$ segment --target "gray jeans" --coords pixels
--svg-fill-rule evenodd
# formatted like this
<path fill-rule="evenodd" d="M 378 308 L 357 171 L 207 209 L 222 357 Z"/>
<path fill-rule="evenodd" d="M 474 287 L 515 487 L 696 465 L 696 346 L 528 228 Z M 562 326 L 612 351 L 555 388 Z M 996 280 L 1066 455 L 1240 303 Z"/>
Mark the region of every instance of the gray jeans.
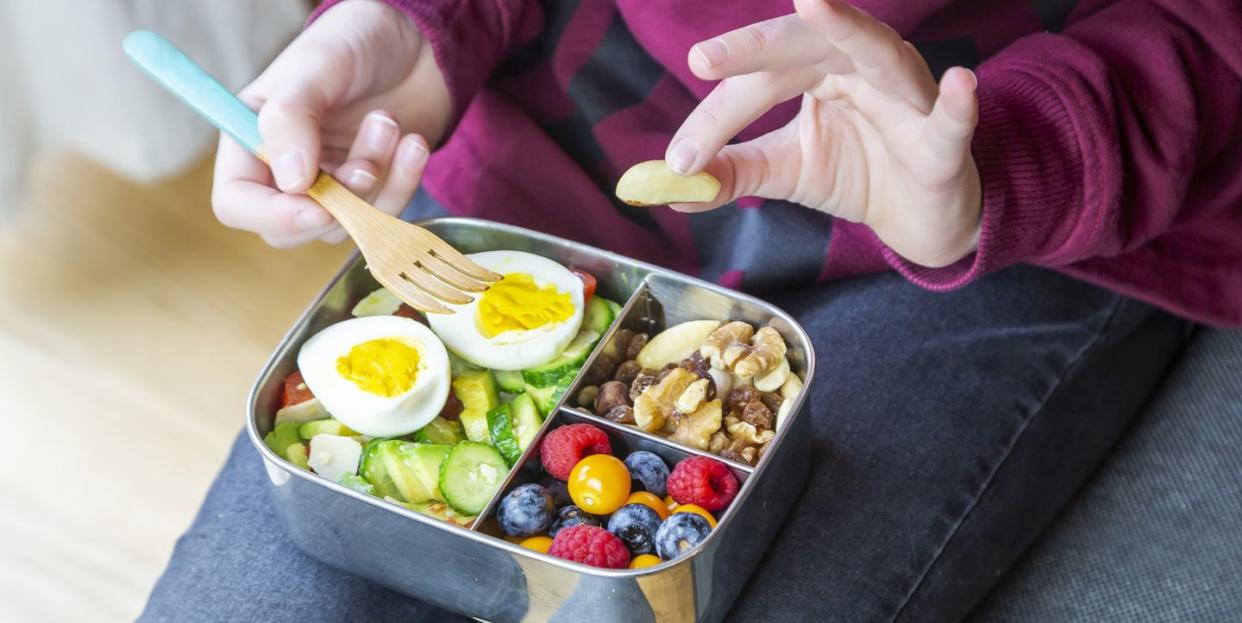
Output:
<path fill-rule="evenodd" d="M 998 272 L 963 290 L 945 294 L 924 292 L 892 274 L 875 275 L 769 297 L 798 317 L 814 340 L 819 366 L 809 402 L 815 438 L 809 481 L 780 534 L 733 608 L 731 619 L 783 621 L 947 621 L 963 617 L 1057 513 L 1125 430 L 1189 335 L 1189 324 L 1137 302 L 1045 270 L 1021 267 Z M 145 621 L 230 621 L 455 620 L 454 616 L 325 566 L 299 552 L 286 537 L 268 502 L 263 468 L 254 450 L 240 437 L 190 530 L 182 538 L 141 619 Z"/>

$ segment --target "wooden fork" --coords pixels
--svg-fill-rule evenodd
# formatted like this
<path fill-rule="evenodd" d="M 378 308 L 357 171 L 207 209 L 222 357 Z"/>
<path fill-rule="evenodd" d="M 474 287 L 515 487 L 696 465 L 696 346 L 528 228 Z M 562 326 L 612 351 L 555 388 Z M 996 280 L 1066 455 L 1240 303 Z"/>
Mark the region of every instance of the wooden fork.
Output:
<path fill-rule="evenodd" d="M 426 229 L 384 213 L 355 195 L 327 173 L 321 172 L 307 194 L 333 215 L 354 240 L 365 258 L 368 269 L 379 283 L 415 309 L 433 313 L 453 313 L 444 303 L 460 305 L 474 300 L 465 292 L 480 292 L 502 277 L 478 265 Z M 164 37 L 149 31 L 137 31 L 126 37 L 123 47 L 128 56 L 162 85 L 265 162 L 261 147 L 257 115 L 234 95 Z"/>

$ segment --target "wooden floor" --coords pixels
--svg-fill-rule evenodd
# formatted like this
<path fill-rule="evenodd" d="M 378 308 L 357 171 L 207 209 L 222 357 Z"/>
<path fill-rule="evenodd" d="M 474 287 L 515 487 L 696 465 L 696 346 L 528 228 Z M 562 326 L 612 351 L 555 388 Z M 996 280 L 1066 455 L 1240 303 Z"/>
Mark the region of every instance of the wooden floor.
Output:
<path fill-rule="evenodd" d="M 125 621 L 137 616 L 178 535 L 187 527 L 241 423 L 245 393 L 267 354 L 302 308 L 342 262 L 349 249 L 317 245 L 293 251 L 273 251 L 253 236 L 225 229 L 214 221 L 209 206 L 210 164 L 206 162 L 181 178 L 156 186 L 138 186 L 74 156 L 52 156 L 35 163 L 27 206 L 14 221 L 0 225 L 0 486 L 0 621 Z"/>

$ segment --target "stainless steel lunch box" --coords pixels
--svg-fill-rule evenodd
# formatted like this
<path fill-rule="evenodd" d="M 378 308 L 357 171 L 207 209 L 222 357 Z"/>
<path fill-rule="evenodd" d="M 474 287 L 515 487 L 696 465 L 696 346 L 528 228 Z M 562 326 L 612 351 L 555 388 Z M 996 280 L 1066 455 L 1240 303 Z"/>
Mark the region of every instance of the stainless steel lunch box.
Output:
<path fill-rule="evenodd" d="M 772 541 L 805 481 L 810 453 L 810 424 L 802 406 L 808 392 L 803 390 L 765 455 L 755 467 L 731 463 L 743 486 L 707 540 L 691 553 L 659 566 L 636 570 L 609 570 L 584 566 L 531 551 L 496 536 L 490 516 L 498 500 L 493 500 L 472 528 L 459 527 L 349 489 L 286 463 L 266 448 L 261 438 L 271 429 L 284 378 L 295 369 L 297 352 L 307 338 L 330 324 L 348 318 L 352 304 L 378 286 L 356 255 L 306 310 L 266 363 L 249 396 L 247 432 L 267 468 L 274 505 L 294 542 L 312 557 L 420 600 L 482 620 L 496 622 L 566 620 L 603 622 L 721 620 Z M 770 325 L 784 335 L 792 368 L 809 384 L 813 380 L 814 354 L 808 335 L 787 313 L 763 301 L 693 278 L 575 242 L 516 227 L 474 219 L 440 218 L 420 223 L 465 253 L 508 248 L 532 252 L 597 275 L 600 294 L 626 304 L 602 346 L 619 326 L 650 330 L 692 319 L 743 319 L 757 326 Z M 636 449 L 652 450 L 671 463 L 691 455 L 715 456 L 562 405 L 543 425 L 540 435 L 563 423 L 588 421 L 608 431 L 618 455 Z M 516 483 L 538 477 L 537 442 L 511 472 L 498 497 Z M 577 394 L 580 378 L 566 394 L 566 402 Z"/>

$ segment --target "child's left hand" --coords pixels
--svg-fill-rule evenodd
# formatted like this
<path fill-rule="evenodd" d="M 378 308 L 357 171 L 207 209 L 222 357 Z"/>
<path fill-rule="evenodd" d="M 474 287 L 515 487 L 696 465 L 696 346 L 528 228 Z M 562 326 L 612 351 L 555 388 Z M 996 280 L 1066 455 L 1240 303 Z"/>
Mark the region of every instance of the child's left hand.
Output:
<path fill-rule="evenodd" d="M 793 201 L 872 228 L 882 241 L 900 255 L 917 264 L 934 267 L 947 266 L 972 252 L 977 244 L 981 210 L 980 179 L 970 148 L 978 116 L 975 75 L 962 67 L 947 71 L 938 86 L 920 54 L 888 26 L 839 0 L 795 0 L 797 14 L 757 23 L 698 44 L 690 51 L 689 65 L 698 78 L 722 80 L 684 122 L 671 142 L 665 158 L 678 173 L 690 174 L 705 168 L 721 180 L 721 192 L 712 203 L 673 205 L 684 212 L 712 209 L 744 195 Z M 775 105 L 803 93 L 801 111 L 787 126 L 743 144 L 725 145 L 733 136 Z"/>

